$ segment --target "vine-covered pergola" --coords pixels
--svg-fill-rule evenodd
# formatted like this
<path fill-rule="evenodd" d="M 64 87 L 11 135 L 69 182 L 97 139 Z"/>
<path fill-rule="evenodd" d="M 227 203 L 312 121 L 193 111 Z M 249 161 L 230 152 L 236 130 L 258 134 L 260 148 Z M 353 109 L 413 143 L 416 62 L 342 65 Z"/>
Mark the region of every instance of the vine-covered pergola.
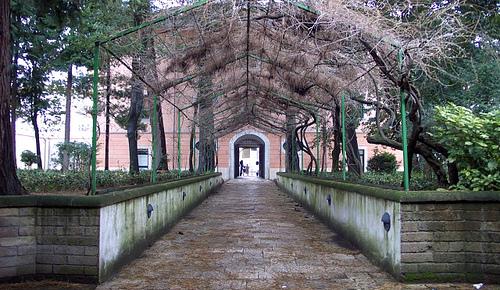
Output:
<path fill-rule="evenodd" d="M 453 7 L 436 7 L 433 13 L 420 15 L 418 27 L 391 14 L 398 10 L 393 7 L 384 14 L 372 1 L 315 1 L 311 3 L 292 1 L 256 1 L 250 0 L 216 1 L 200 0 L 191 5 L 167 9 L 152 19 L 137 19 L 135 26 L 95 43 L 93 92 L 92 193 L 96 192 L 96 157 L 99 71 L 104 61 L 113 60 L 113 69 L 124 71 L 132 80 L 131 98 L 139 102 L 141 109 L 145 91 L 147 101 L 153 104 L 152 132 L 154 149 L 158 137 L 157 110 L 160 102 L 165 102 L 177 110 L 180 135 L 180 119 L 188 120 L 199 129 L 199 171 L 209 171 L 215 168 L 215 139 L 248 125 L 268 131 L 286 135 L 286 167 L 289 172 L 299 170 L 297 151 L 302 150 L 312 158 L 308 169 L 319 171 L 319 152 L 314 153 L 304 136 L 310 126 L 315 125 L 317 134 L 321 123 L 329 124 L 331 116 L 337 120 L 342 138 L 342 168 L 345 179 L 346 165 L 346 123 L 352 109 L 361 104 L 372 105 L 381 139 L 387 136 L 388 130 L 397 135 L 394 147 L 404 151 L 404 189 L 408 190 L 408 134 L 414 134 L 421 114 L 420 96 L 411 83 L 417 69 L 420 74 L 429 74 L 445 51 L 453 48 L 451 39 L 457 36 L 457 23 L 452 15 L 439 10 Z M 416 144 L 411 144 L 412 154 L 420 150 Z M 157 150 L 153 149 L 153 165 L 157 160 Z M 412 121 L 409 131 L 406 126 L 407 116 Z M 152 182 L 156 181 L 156 170 L 152 169 Z"/>

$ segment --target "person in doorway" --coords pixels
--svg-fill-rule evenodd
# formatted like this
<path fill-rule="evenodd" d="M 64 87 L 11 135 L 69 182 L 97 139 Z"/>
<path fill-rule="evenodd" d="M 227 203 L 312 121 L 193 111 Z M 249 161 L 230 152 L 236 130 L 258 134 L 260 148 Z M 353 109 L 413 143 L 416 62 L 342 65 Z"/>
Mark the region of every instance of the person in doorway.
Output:
<path fill-rule="evenodd" d="M 250 168 L 248 164 L 246 166 L 246 175 L 249 176 L 249 174 Z"/>
<path fill-rule="evenodd" d="M 243 162 L 243 160 L 240 160 L 239 164 L 240 166 L 239 176 L 242 176 L 244 167 Z"/>

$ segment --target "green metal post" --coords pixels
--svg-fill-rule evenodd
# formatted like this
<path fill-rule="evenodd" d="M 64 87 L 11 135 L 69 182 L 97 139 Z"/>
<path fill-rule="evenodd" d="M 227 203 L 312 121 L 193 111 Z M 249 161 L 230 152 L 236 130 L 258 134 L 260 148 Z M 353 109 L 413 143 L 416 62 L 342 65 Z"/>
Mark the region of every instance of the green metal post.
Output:
<path fill-rule="evenodd" d="M 346 138 L 345 119 L 345 95 L 343 92 L 341 102 L 341 111 L 342 131 L 342 158 L 343 156 L 342 163 L 342 172 L 343 180 L 346 180 Z"/>
<path fill-rule="evenodd" d="M 181 112 L 182 111 L 178 110 L 178 134 L 177 141 L 178 149 L 177 153 L 178 167 L 178 176 L 180 179 L 181 175 L 181 136 Z"/>
<path fill-rule="evenodd" d="M 303 174 L 304 164 L 304 153 L 302 149 L 301 152 L 301 163 L 300 174 Z M 303 138 L 301 138 L 301 142 L 303 145 Z"/>
<path fill-rule="evenodd" d="M 153 97 L 153 106 L 152 127 L 152 149 L 153 147 L 152 161 L 153 167 L 151 173 L 151 181 L 152 183 L 156 183 L 157 179 L 157 169 L 156 165 L 157 161 L 157 133 L 158 135 L 157 128 L 157 98 L 156 93 Z"/>
<path fill-rule="evenodd" d="M 196 167 L 197 169 L 196 164 L 196 130 L 195 128 L 195 133 L 194 135 L 192 147 L 193 153 L 193 167 L 194 167 L 193 169 L 195 173 L 196 171 Z"/>
<path fill-rule="evenodd" d="M 407 134 L 406 111 L 406 95 L 403 89 L 400 89 L 400 96 L 401 100 L 400 101 L 401 111 L 402 137 L 403 155 L 404 177 L 404 190 L 409 192 L 409 186 L 408 153 L 408 145 Z M 398 54 L 398 60 L 401 71 L 403 68 L 403 49 L 401 48 Z"/>
<path fill-rule="evenodd" d="M 319 143 L 319 123 L 320 123 L 318 119 L 318 115 L 316 112 L 316 163 L 316 176 L 318 176 L 319 170 L 319 160 L 320 156 Z"/>
<path fill-rule="evenodd" d="M 296 134 L 292 133 L 292 139 L 294 139 L 290 141 L 292 141 L 291 148 L 292 146 L 292 163 L 291 167 L 292 171 L 292 173 L 294 169 L 298 169 L 294 167 L 296 166 L 295 162 L 297 157 L 296 153 L 296 144 L 295 135 Z"/>
<path fill-rule="evenodd" d="M 95 42 L 94 53 L 93 70 L 94 68 L 93 77 L 93 99 L 92 116 L 93 120 L 92 143 L 91 169 L 91 195 L 96 195 L 96 185 L 97 181 L 96 176 L 96 166 L 97 162 L 96 158 L 97 150 L 97 123 L 98 101 L 98 93 L 99 71 L 99 63 L 100 59 L 99 52 L 99 42 Z"/>

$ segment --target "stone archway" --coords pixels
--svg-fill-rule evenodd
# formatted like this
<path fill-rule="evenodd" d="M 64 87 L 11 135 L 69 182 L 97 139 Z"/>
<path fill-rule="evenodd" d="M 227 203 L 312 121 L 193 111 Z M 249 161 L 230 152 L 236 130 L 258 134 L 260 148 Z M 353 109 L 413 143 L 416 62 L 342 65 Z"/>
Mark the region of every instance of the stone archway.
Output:
<path fill-rule="evenodd" d="M 253 146 L 261 148 L 260 157 L 259 171 L 262 178 L 269 179 L 270 175 L 270 155 L 269 150 L 270 146 L 269 139 L 264 134 L 251 130 L 246 130 L 236 134 L 236 135 L 232 137 L 229 143 L 229 171 L 228 178 L 231 179 L 235 178 L 238 169 L 236 165 L 238 162 L 238 157 L 236 151 L 240 146 Z"/>

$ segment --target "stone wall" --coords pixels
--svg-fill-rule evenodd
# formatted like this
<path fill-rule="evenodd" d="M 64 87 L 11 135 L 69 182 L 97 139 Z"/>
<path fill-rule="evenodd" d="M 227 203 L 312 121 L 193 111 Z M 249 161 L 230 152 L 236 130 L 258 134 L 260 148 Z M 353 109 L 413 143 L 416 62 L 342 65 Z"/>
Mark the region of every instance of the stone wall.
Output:
<path fill-rule="evenodd" d="M 220 173 L 202 176 L 93 196 L 0 196 L 0 281 L 13 281 L 25 279 L 56 279 L 90 283 L 102 282 L 113 274 L 125 263 L 139 255 L 143 249 L 164 233 L 184 214 L 199 203 L 211 192 L 223 183 Z M 152 204 L 154 210 L 149 220 L 147 216 L 147 204 Z"/>
<path fill-rule="evenodd" d="M 401 233 L 401 274 L 407 280 L 456 280 L 481 281 L 500 281 L 500 203 L 455 202 L 457 203 L 403 203 L 401 207 L 402 228 Z"/>
<path fill-rule="evenodd" d="M 36 246 L 34 208 L 0 208 L 0 278 L 7 277 L 31 275 L 35 272 Z"/>
<path fill-rule="evenodd" d="M 279 173 L 277 181 L 279 186 L 288 192 L 292 197 L 306 206 L 349 240 L 358 246 L 371 261 L 383 267 L 399 279 L 407 281 L 441 281 L 500 282 L 500 192 L 405 192 L 338 182 L 290 174 Z M 387 234 L 390 239 L 381 239 L 382 225 L 382 216 L 385 211 L 390 215 L 391 227 Z M 326 208 L 325 198 L 330 198 L 332 205 Z"/>
<path fill-rule="evenodd" d="M 70 276 L 72 281 L 97 282 L 98 261 L 99 251 L 98 247 L 99 235 L 99 209 L 49 208 L 37 208 L 35 217 L 36 223 L 36 275 L 41 276 L 54 277 L 59 276 L 62 278 Z"/>
<path fill-rule="evenodd" d="M 400 263 L 400 203 L 373 196 L 361 194 L 356 192 L 312 182 L 306 178 L 287 176 L 280 173 L 277 179 L 278 185 L 296 200 L 353 243 L 368 257 L 375 263 L 396 276 L 399 275 Z M 391 227 L 387 232 L 381 220 L 384 213 L 388 213 L 391 221 Z"/>

